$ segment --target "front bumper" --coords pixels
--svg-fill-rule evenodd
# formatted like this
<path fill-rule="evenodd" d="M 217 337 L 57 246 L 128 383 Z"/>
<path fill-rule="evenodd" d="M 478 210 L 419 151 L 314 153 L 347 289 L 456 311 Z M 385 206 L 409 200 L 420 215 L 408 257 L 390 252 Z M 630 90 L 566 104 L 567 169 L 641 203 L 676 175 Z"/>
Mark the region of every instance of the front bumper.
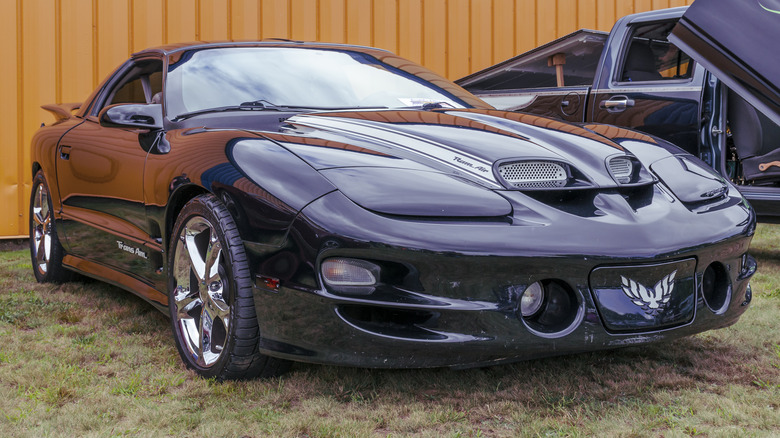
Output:
<path fill-rule="evenodd" d="M 681 337 L 734 324 L 749 305 L 748 283 L 755 270 L 755 261 L 746 253 L 755 228 L 755 214 L 736 192 L 717 209 L 693 211 L 679 202 L 658 202 L 664 194 L 656 190 L 653 201 L 639 206 L 622 206 L 620 197 L 609 198 L 611 215 L 593 215 L 551 207 L 525 199 L 516 205 L 511 221 L 484 222 L 407 220 L 370 213 L 334 191 L 308 206 L 293 224 L 284 249 L 249 255 L 256 268 L 255 304 L 260 326 L 262 351 L 268 355 L 302 361 L 368 367 L 465 367 L 635 345 Z M 408 267 L 411 277 L 367 295 L 351 295 L 320 287 L 319 265 L 324 258 L 336 256 L 386 262 Z M 668 318 L 663 315 L 648 324 L 621 324 L 620 314 L 627 305 L 635 307 L 625 317 L 636 319 L 649 309 L 631 304 L 631 298 L 624 294 L 620 306 L 599 298 L 606 291 L 621 297 L 620 275 L 650 287 L 674 270 L 687 279 L 687 297 L 669 300 L 680 315 Z M 518 307 L 523 290 L 534 282 L 555 284 L 569 291 L 575 304 L 563 326 L 548 327 L 522 317 Z M 607 280 L 598 276 L 606 270 L 617 273 Z M 649 266 L 664 266 L 657 276 Z M 721 286 L 712 289 L 713 277 Z"/>
<path fill-rule="evenodd" d="M 604 263 L 581 260 L 469 257 L 452 260 L 446 256 L 427 255 L 428 263 L 418 262 L 418 266 L 437 270 L 441 289 L 428 293 L 410 292 L 404 299 L 392 299 L 389 295 L 348 297 L 321 290 L 302 287 L 283 287 L 272 291 L 259 281 L 255 289 L 256 304 L 263 340 L 261 344 L 265 354 L 299 361 L 367 367 L 415 368 L 445 366 L 466 367 L 621 347 L 673 339 L 727 326 L 736 322 L 750 302 L 749 281 L 756 268 L 755 260 L 744 252 L 744 246 L 728 241 L 699 253 L 696 258 L 692 316 L 687 320 L 662 327 L 621 330 L 610 329 L 589 282 L 591 272 L 607 266 L 626 265 L 615 260 Z M 579 303 L 571 324 L 557 331 L 547 332 L 538 330 L 521 316 L 518 308 L 520 295 L 512 285 L 525 285 L 542 278 L 552 278 L 571 287 Z M 729 292 L 725 305 L 716 309 L 707 303 L 702 282 L 706 267 L 718 262 L 728 269 Z M 383 257 L 394 257 L 397 250 L 382 249 Z M 435 279 L 425 278 L 423 284 Z"/>

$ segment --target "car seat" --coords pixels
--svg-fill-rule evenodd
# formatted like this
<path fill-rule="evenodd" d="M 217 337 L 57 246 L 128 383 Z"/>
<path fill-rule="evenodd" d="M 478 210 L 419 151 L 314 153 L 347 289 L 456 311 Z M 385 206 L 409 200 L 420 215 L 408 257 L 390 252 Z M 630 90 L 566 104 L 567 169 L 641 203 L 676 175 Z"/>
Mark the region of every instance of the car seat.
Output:
<path fill-rule="evenodd" d="M 747 180 L 753 180 L 759 182 L 780 181 L 780 127 L 757 110 L 733 91 L 729 90 L 727 94 L 727 115 L 731 132 L 731 137 L 742 165 L 743 177 Z"/>

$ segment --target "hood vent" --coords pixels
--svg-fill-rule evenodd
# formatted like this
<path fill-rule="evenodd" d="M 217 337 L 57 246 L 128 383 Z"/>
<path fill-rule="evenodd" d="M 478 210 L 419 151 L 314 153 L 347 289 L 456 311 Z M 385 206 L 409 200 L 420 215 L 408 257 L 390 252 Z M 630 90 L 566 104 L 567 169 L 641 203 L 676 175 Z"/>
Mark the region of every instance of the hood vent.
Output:
<path fill-rule="evenodd" d="M 498 167 L 498 172 L 508 185 L 515 188 L 554 188 L 566 186 L 569 176 L 567 171 L 563 165 L 554 162 L 544 161 L 526 161 L 522 162 L 515 162 L 503 164 Z"/>
<path fill-rule="evenodd" d="M 608 164 L 609 170 L 616 182 L 620 184 L 626 184 L 630 183 L 632 179 L 634 166 L 631 158 L 627 156 L 620 156 L 611 159 Z"/>

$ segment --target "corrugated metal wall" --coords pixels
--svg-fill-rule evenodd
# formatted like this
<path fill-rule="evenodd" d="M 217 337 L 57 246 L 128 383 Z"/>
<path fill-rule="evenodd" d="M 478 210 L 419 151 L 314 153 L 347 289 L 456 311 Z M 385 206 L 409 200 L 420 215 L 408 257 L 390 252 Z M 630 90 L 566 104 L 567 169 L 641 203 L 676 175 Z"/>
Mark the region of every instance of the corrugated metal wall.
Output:
<path fill-rule="evenodd" d="M 268 38 L 273 37 L 359 44 L 384 48 L 416 61 L 452 79 L 459 78 L 580 28 L 609 30 L 617 18 L 630 13 L 690 4 L 693 0 L 0 0 L 0 59 L 5 60 L 0 67 L 0 151 L 0 238 L 20 236 L 27 234 L 27 207 L 31 180 L 28 143 L 40 123 L 53 121 L 53 117 L 39 108 L 45 103 L 82 101 L 100 81 L 131 53 L 145 47 L 182 41 Z"/>

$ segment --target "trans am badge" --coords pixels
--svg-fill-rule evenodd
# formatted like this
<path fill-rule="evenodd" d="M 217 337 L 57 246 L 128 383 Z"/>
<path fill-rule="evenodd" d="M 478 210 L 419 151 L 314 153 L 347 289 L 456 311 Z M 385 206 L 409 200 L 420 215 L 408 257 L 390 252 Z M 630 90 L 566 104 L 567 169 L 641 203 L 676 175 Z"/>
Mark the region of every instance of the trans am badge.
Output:
<path fill-rule="evenodd" d="M 140 257 L 144 259 L 148 259 L 146 252 L 136 247 L 131 246 L 121 241 L 116 241 L 118 248 L 124 251 L 135 255 Z"/>
<path fill-rule="evenodd" d="M 669 300 L 674 287 L 674 279 L 677 272 L 676 270 L 662 279 L 651 289 L 649 289 L 643 285 L 631 279 L 621 276 L 623 292 L 631 299 L 633 303 L 642 308 L 647 312 L 653 314 L 658 312 Z"/>

